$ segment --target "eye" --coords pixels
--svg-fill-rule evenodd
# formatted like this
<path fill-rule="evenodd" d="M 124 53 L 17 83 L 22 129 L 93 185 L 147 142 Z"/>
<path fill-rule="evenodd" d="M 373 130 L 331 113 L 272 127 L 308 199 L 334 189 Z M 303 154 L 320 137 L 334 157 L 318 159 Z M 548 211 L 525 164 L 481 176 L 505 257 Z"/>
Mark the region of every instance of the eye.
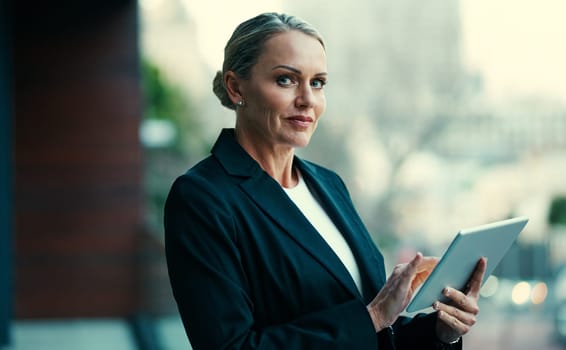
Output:
<path fill-rule="evenodd" d="M 311 86 L 316 89 L 322 89 L 327 83 L 327 81 L 323 79 L 317 79 L 319 78 L 315 79 L 311 82 Z"/>
<path fill-rule="evenodd" d="M 294 82 L 292 78 L 290 76 L 286 75 L 281 75 L 277 77 L 276 81 L 278 85 L 283 86 L 289 86 L 293 84 L 294 84 Z"/>

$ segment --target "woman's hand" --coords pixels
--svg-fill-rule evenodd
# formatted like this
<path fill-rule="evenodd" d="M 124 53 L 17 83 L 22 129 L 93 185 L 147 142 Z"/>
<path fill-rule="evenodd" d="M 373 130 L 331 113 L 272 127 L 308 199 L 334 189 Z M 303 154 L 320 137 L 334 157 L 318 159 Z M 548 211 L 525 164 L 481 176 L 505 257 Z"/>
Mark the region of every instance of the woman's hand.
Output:
<path fill-rule="evenodd" d="M 478 299 L 482 281 L 486 270 L 487 260 L 484 256 L 479 261 L 473 274 L 469 281 L 465 292 L 461 292 L 453 288 L 448 287 L 443 290 L 443 294 L 452 301 L 449 305 L 436 301 L 432 307 L 437 310 L 438 318 L 436 326 L 437 337 L 443 342 L 448 343 L 456 341 L 463 335 L 469 332 L 471 328 L 476 322 L 476 317 L 479 312 Z"/>
<path fill-rule="evenodd" d="M 421 253 L 417 253 L 413 260 L 408 263 L 395 266 L 391 275 L 384 286 L 377 295 L 367 307 L 369 313 L 371 317 L 377 332 L 393 324 L 400 314 L 406 307 L 411 299 L 414 292 L 426 279 L 438 262 L 438 258 L 432 257 L 423 257 Z"/>

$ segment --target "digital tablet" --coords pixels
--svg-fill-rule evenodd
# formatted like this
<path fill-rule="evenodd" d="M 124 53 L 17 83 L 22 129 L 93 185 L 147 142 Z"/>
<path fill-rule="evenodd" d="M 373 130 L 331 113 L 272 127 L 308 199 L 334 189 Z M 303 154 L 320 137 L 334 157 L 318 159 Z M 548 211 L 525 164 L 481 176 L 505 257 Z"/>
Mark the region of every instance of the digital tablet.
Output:
<path fill-rule="evenodd" d="M 447 286 L 460 290 L 464 289 L 478 262 L 481 257 L 487 257 L 487 266 L 482 285 L 491 274 L 527 223 L 528 219 L 524 217 L 519 217 L 463 230 L 458 233 L 442 256 L 438 263 L 422 286 L 416 293 L 407 308 L 406 312 L 413 312 L 431 307 L 435 301 L 448 302 L 449 299 L 443 296 L 442 291 Z"/>

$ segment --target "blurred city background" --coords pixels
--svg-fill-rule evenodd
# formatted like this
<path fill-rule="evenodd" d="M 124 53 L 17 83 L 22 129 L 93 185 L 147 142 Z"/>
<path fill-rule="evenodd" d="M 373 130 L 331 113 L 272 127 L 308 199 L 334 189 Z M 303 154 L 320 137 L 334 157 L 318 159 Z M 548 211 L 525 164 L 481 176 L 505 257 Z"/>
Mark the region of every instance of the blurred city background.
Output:
<path fill-rule="evenodd" d="M 418 251 L 439 256 L 459 229 L 517 216 L 529 216 L 529 224 L 483 288 L 479 323 L 464 339 L 465 349 L 566 349 L 566 63 L 566 3 L 562 0 L 363 0 L 344 2 L 284 0 L 201 1 L 179 0 L 86 0 L 34 3 L 0 0 L 0 350 L 133 349 L 190 349 L 170 292 L 163 252 L 162 206 L 173 179 L 207 154 L 221 128 L 234 126 L 234 113 L 222 107 L 210 90 L 213 75 L 222 66 L 223 46 L 238 23 L 263 11 L 289 12 L 311 22 L 325 36 L 329 67 L 328 108 L 309 147 L 297 151 L 301 156 L 336 170 L 343 177 L 370 232 L 386 257 L 388 271 Z"/>

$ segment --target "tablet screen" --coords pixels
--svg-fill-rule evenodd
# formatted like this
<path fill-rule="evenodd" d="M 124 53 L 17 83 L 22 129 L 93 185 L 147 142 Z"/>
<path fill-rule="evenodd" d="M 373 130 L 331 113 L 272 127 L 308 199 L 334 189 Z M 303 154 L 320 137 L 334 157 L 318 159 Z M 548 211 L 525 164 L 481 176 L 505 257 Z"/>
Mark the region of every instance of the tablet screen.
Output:
<path fill-rule="evenodd" d="M 526 217 L 518 217 L 460 231 L 451 243 L 432 272 L 415 295 L 407 308 L 407 312 L 413 312 L 430 307 L 436 301 L 446 302 L 450 300 L 442 295 L 443 288 L 449 286 L 460 290 L 464 289 L 480 258 L 484 256 L 488 259 L 487 266 L 482 285 L 497 266 L 528 221 Z"/>

